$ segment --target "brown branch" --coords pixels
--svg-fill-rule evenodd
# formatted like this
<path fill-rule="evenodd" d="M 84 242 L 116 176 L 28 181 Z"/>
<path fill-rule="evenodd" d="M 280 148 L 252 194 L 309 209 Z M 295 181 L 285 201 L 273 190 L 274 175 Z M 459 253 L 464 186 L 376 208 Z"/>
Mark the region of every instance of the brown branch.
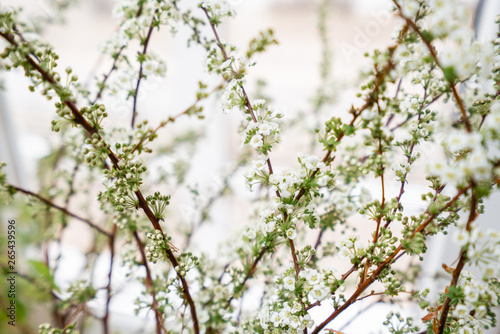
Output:
<path fill-rule="evenodd" d="M 385 168 L 386 167 L 382 166 L 382 173 L 380 174 L 382 198 L 381 199 L 381 206 L 380 210 L 383 211 L 385 204 L 385 183 L 384 176 Z M 379 237 L 379 233 L 381 222 L 383 217 L 381 214 L 376 220 L 376 229 L 373 235 L 373 239 L 372 242 L 374 246 L 376 244 Z M 371 267 L 371 261 L 367 258 L 364 268 L 359 284 L 362 284 L 366 278 L 370 267 Z M 382 147 L 382 140 L 383 139 L 379 138 L 378 143 L 378 149 L 377 154 L 382 156 L 383 152 Z M 378 100 L 377 102 L 377 107 L 379 107 Z M 378 110 L 380 116 L 380 107 Z"/>
<path fill-rule="evenodd" d="M 295 275 L 298 280 L 300 269 L 298 262 L 297 257 L 295 253 L 295 248 L 294 243 L 292 239 L 288 239 L 291 251 L 291 253 L 294 265 Z"/>
<path fill-rule="evenodd" d="M 317 254 L 318 253 L 316 253 L 321 243 L 323 235 L 324 235 L 326 229 L 325 228 L 321 228 L 320 232 L 319 232 L 315 242 L 314 247 L 315 252 L 311 257 L 308 262 L 314 262 L 316 258 Z"/>
<path fill-rule="evenodd" d="M 83 303 L 77 306 L 76 310 L 70 315 L 69 319 L 66 320 L 65 325 L 62 331 L 62 333 L 66 333 L 66 331 L 71 324 L 76 318 L 79 314 L 81 312 L 85 310 L 86 306 L 86 302 Z"/>
<path fill-rule="evenodd" d="M 253 262 L 252 265 L 247 272 L 243 280 L 240 284 L 240 286 L 244 286 L 248 280 L 252 277 L 256 270 L 258 264 L 263 257 L 265 253 L 269 250 L 269 246 L 266 246 L 261 249 L 259 253 Z M 234 299 L 234 295 L 232 295 L 228 300 L 225 306 L 225 308 L 229 307 L 230 303 Z"/>

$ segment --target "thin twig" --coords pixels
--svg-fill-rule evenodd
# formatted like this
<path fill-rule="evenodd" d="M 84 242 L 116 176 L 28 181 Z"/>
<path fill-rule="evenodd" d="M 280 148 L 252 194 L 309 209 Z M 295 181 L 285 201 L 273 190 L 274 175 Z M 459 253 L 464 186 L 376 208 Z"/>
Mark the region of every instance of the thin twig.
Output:
<path fill-rule="evenodd" d="M 152 305 L 151 307 L 155 315 L 156 325 L 156 334 L 162 334 L 163 322 L 163 315 L 159 312 L 158 307 L 158 303 L 156 297 L 156 293 L 153 288 L 153 284 L 151 272 L 144 249 L 144 245 L 140 238 L 140 237 L 137 231 L 133 231 L 133 236 L 136 242 L 141 256 L 142 264 L 145 268 L 146 272 L 145 285 L 147 290 L 152 298 Z"/>
<path fill-rule="evenodd" d="M 133 109 L 132 114 L 131 127 L 134 128 L 135 126 L 135 122 L 137 111 L 137 101 L 139 93 L 140 84 L 143 77 L 143 66 L 144 60 L 143 58 L 140 62 L 140 67 L 134 95 L 133 96 Z M 158 12 L 158 10 L 156 10 L 153 14 L 152 18 L 146 38 L 144 41 L 143 51 L 142 52 L 142 56 L 146 56 L 147 50 L 154 26 L 155 20 L 155 16 Z"/>
<path fill-rule="evenodd" d="M 40 195 L 25 189 L 9 184 L 7 184 L 7 187 L 11 188 L 17 191 L 33 197 L 39 200 L 49 206 L 56 209 L 69 216 L 83 222 L 92 228 L 109 238 L 111 237 L 111 234 L 100 227 L 91 221 L 87 219 L 81 217 L 54 203 L 48 199 L 45 198 Z"/>
<path fill-rule="evenodd" d="M 110 262 L 108 278 L 108 283 L 106 287 L 107 298 L 106 299 L 105 314 L 103 318 L 103 325 L 105 334 L 110 334 L 109 322 L 109 318 L 110 304 L 112 296 L 112 285 L 111 287 L 112 282 L 113 266 L 115 254 L 115 243 L 117 231 L 117 225 L 113 223 L 112 233 L 108 243 L 110 250 Z"/>
<path fill-rule="evenodd" d="M 109 78 L 113 72 L 117 67 L 116 65 L 121 54 L 125 48 L 125 46 L 122 46 L 114 56 L 113 55 L 114 60 L 110 69 L 105 75 L 103 80 L 100 84 L 99 90 L 94 99 L 91 101 L 92 105 L 96 103 L 101 97 L 105 88 L 106 83 Z"/>
<path fill-rule="evenodd" d="M 86 304 L 85 302 L 79 305 L 78 305 L 76 309 L 66 321 L 66 323 L 62 331 L 62 333 L 66 333 L 66 331 L 71 324 L 82 311 L 86 308 Z"/>
<path fill-rule="evenodd" d="M 214 88 L 210 93 L 208 93 L 206 97 L 197 98 L 197 100 L 191 105 L 181 112 L 173 116 L 168 117 L 168 118 L 160 123 L 149 135 L 142 138 L 140 140 L 134 147 L 131 152 L 132 153 L 133 153 L 138 150 L 140 146 L 144 143 L 144 141 L 148 140 L 154 135 L 162 128 L 166 126 L 167 124 L 175 122 L 177 119 L 183 115 L 188 114 L 195 106 L 196 108 L 197 103 L 211 95 L 222 88 L 223 86 L 224 85 L 220 84 Z"/>
<path fill-rule="evenodd" d="M 106 83 L 109 78 L 113 72 L 113 71 L 117 69 L 117 63 L 119 58 L 124 50 L 126 46 L 127 45 L 123 45 L 113 56 L 114 60 L 111 67 L 100 84 L 99 90 L 96 96 L 92 102 L 92 104 L 95 104 L 101 97 L 104 90 L 106 86 Z M 139 17 L 141 15 L 142 11 L 143 4 L 141 3 L 136 13 L 135 17 Z"/>

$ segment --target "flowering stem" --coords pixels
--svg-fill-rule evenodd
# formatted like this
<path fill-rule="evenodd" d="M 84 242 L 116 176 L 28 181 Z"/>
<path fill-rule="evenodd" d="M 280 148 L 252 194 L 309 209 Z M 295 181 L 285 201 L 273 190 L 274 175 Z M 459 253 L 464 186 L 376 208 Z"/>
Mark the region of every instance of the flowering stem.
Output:
<path fill-rule="evenodd" d="M 347 301 L 338 308 L 324 321 L 315 328 L 312 334 L 317 334 L 329 323 L 352 304 L 356 302 L 361 293 L 373 283 L 384 268 L 395 260 L 396 256 L 403 250 L 403 245 L 400 243 L 393 253 L 386 258 L 360 286 L 355 291 Z M 455 196 L 441 209 L 439 213 L 433 213 L 413 232 L 410 239 L 414 238 L 416 234 L 422 231 L 442 212 L 443 212 L 450 207 L 467 191 L 472 187 L 470 186 L 459 190 Z M 345 273 L 341 278 L 347 277 Z M 348 271 L 353 272 L 353 267 Z"/>
<path fill-rule="evenodd" d="M 142 261 L 142 263 L 145 267 L 146 271 L 145 285 L 147 290 L 150 294 L 152 298 L 152 309 L 155 314 L 156 326 L 156 330 L 157 334 L 161 334 L 163 325 L 163 318 L 162 314 L 158 311 L 158 304 L 156 298 L 156 294 L 153 288 L 151 270 L 150 270 L 146 255 L 144 251 L 144 245 L 139 236 L 138 232 L 134 231 L 133 235 L 139 249 Z"/>
<path fill-rule="evenodd" d="M 105 88 L 106 83 L 109 78 L 114 70 L 117 69 L 117 64 L 118 60 L 121 55 L 121 54 L 125 48 L 125 46 L 122 46 L 114 56 L 113 58 L 114 58 L 112 65 L 109 71 L 105 75 L 103 80 L 100 84 L 99 90 L 95 97 L 91 102 L 91 104 L 95 104 L 102 96 L 102 94 Z"/>
<path fill-rule="evenodd" d="M 243 280 L 240 284 L 240 286 L 244 286 L 249 278 L 251 278 L 255 272 L 258 264 L 263 257 L 266 252 L 271 249 L 267 246 L 266 246 L 261 249 L 259 253 L 255 259 L 252 263 L 252 265 L 247 272 Z M 234 298 L 233 294 L 228 300 L 225 308 L 229 307 L 230 303 Z"/>
<path fill-rule="evenodd" d="M 405 187 L 409 171 L 405 172 L 401 181 L 400 190 L 398 195 L 396 198 L 398 204 L 401 204 L 401 199 L 405 191 Z M 415 137 L 413 139 L 407 156 L 407 163 L 410 164 L 412 163 L 412 155 L 415 147 L 416 141 Z M 428 88 L 429 82 L 427 82 L 424 88 L 423 100 L 421 104 L 420 109 L 424 110 L 423 109 L 429 105 L 424 107 L 424 104 L 427 97 L 428 92 Z M 388 216 L 384 228 L 388 228 L 388 227 L 392 221 Z M 418 113 L 418 124 L 421 124 L 422 120 L 420 113 Z M 393 211 L 393 214 L 395 214 L 398 208 L 397 206 Z M 436 96 L 429 104 L 437 99 Z M 438 95 L 441 96 L 442 94 Z"/>
<path fill-rule="evenodd" d="M 107 81 L 111 75 L 114 70 L 117 69 L 117 64 L 118 60 L 126 46 L 127 45 L 124 45 L 113 56 L 114 60 L 112 65 L 110 69 L 100 84 L 99 90 L 97 94 L 92 103 L 93 104 L 94 104 L 100 99 L 105 88 L 105 85 Z M 136 18 L 140 16 L 142 12 L 143 4 L 142 2 L 141 2 L 135 16 Z"/>
<path fill-rule="evenodd" d="M 140 63 L 139 73 L 133 98 L 133 109 L 132 114 L 131 127 L 134 128 L 135 126 L 135 122 L 137 111 L 137 101 L 139 93 L 140 84 L 143 77 L 143 64 L 144 60 L 143 59 Z M 158 12 L 158 10 L 156 10 L 153 14 L 152 18 L 146 38 L 144 41 L 143 51 L 142 52 L 142 56 L 146 55 L 147 50 L 152 33 L 154 26 L 155 20 L 155 16 Z"/>
<path fill-rule="evenodd" d="M 224 47 L 220 40 L 220 38 L 214 25 L 206 8 L 201 7 L 205 14 L 208 20 L 214 34 L 217 44 L 221 51 L 225 61 L 227 61 L 228 57 Z M 243 85 L 241 85 L 242 92 L 245 99 L 245 104 L 249 112 L 254 123 L 258 122 L 253 109 L 252 105 Z M 296 277 L 297 279 L 300 272 L 300 268 L 298 262 L 295 252 L 295 248 L 294 243 L 292 239 L 288 239 L 290 247 L 295 270 Z M 273 174 L 273 170 L 272 163 L 270 157 L 268 157 L 267 162 L 269 172 L 269 176 Z M 283 212 L 283 222 L 287 221 L 287 216 L 286 212 Z M 281 194 L 277 188 L 276 192 L 277 198 L 281 198 Z"/>
<path fill-rule="evenodd" d="M 380 167 L 382 171 L 380 175 L 382 196 L 381 201 L 381 206 L 380 210 L 383 211 L 385 204 L 385 185 L 384 174 L 385 168 L 383 165 Z M 373 235 L 373 239 L 372 243 L 375 245 L 379 237 L 379 232 L 382 218 L 381 214 L 376 220 L 376 227 L 375 232 Z M 359 285 L 362 284 L 366 278 L 369 269 L 371 265 L 371 260 L 367 259 Z M 379 142 L 378 155 L 382 156 L 383 153 L 381 137 L 378 141 Z M 380 108 L 379 113 L 380 115 Z M 378 102 L 377 105 L 378 107 Z"/>
<path fill-rule="evenodd" d="M 407 17 L 403 14 L 402 9 L 398 2 L 393 0 L 394 3 L 398 9 L 400 17 L 404 19 L 406 23 L 419 37 L 426 46 L 430 53 L 434 59 L 436 64 L 444 73 L 444 69 L 440 63 L 435 49 L 432 45 L 422 33 L 422 32 L 415 22 Z M 456 102 L 461 112 L 463 121 L 467 132 L 472 134 L 472 128 L 471 123 L 466 110 L 464 103 L 459 95 L 454 82 L 450 78 L 445 75 L 445 78 L 449 85 Z"/>
<path fill-rule="evenodd" d="M 387 64 L 379 73 L 373 89 L 369 94 L 364 104 L 357 110 L 353 108 L 351 110 L 353 117 L 349 125 L 353 126 L 357 119 L 365 109 L 372 107 L 376 100 L 379 88 L 381 87 L 385 80 L 386 75 L 394 68 L 394 64 L 392 61 L 394 53 L 408 31 L 408 26 L 405 25 L 402 29 L 398 43 L 389 49 L 390 56 Z M 241 284 L 243 286 L 256 270 L 258 264 L 266 252 L 271 249 L 266 246 L 259 253 L 255 258 L 251 266 Z M 221 50 L 225 61 L 228 59 L 224 48 L 221 42 L 215 27 L 211 21 L 208 12 L 205 8 L 201 7 L 209 21 L 217 42 L 217 44 Z M 250 102 L 245 91 L 245 103 L 251 113 L 252 118 L 256 123 L 256 119 Z M 334 159 L 331 156 L 333 150 L 328 150 L 325 155 L 322 161 L 326 163 L 330 162 Z M 299 201 L 305 193 L 305 189 L 301 188 L 295 198 L 295 202 Z M 358 268 L 354 265 L 347 273 L 343 275 L 342 280 L 344 280 L 353 272 Z M 346 134 L 343 130 L 336 139 L 336 143 L 339 143 Z M 272 165 L 269 158 L 268 160 L 268 166 L 271 173 L 272 173 Z M 318 168 L 311 174 L 310 178 L 312 178 L 319 172 Z M 232 295 L 225 306 L 228 307 L 234 298 Z M 295 272 L 297 273 L 298 262 L 295 259 L 294 264 Z M 319 243 L 323 234 L 318 236 Z M 277 194 L 279 197 L 279 193 L 277 190 Z"/>

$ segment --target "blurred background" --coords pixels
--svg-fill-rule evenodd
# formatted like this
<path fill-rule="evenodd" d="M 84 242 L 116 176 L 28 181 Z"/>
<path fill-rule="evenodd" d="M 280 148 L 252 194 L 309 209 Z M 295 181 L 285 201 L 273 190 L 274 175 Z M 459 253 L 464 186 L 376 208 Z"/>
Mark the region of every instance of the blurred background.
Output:
<path fill-rule="evenodd" d="M 259 31 L 272 27 L 279 42 L 258 58 L 247 79 L 250 97 L 259 93 L 259 79 L 266 83 L 264 93 L 272 99 L 272 105 L 291 118 L 305 115 L 305 122 L 313 122 L 309 116 L 313 108 L 313 98 L 322 81 L 320 71 L 323 48 L 318 29 L 320 1 L 311 0 L 232 0 L 238 15 L 226 21 L 220 29 L 221 37 L 243 50 Z M 328 5 L 327 31 L 331 52 L 331 85 L 335 102 L 326 112 L 320 123 L 334 115 L 344 115 L 356 98 L 360 81 L 360 73 L 367 62 L 363 54 L 376 48 L 383 49 L 392 43 L 391 35 L 398 22 L 390 13 L 391 0 L 331 0 Z M 51 120 L 55 117 L 53 103 L 27 90 L 28 82 L 19 71 L 1 73 L 4 89 L 0 94 L 0 161 L 6 161 L 9 182 L 36 192 L 40 185 L 37 170 L 38 161 L 47 155 L 60 139 L 58 134 L 51 132 Z M 212 87 L 218 84 L 218 78 L 207 74 L 203 64 L 204 52 L 199 46 L 185 47 L 189 31 L 181 29 L 174 38 L 165 29 L 153 35 L 150 48 L 167 61 L 167 77 L 144 85 L 139 103 L 139 119 L 149 119 L 152 125 L 183 110 L 193 102 L 198 80 L 204 80 Z M 109 57 L 100 54 L 100 45 L 116 31 L 119 22 L 112 18 L 111 10 L 116 2 L 111 0 L 84 0 L 68 8 L 63 25 L 49 25 L 43 36 L 60 56 L 60 69 L 71 66 L 83 83 L 90 83 L 94 76 L 106 72 L 111 64 Z M 160 143 L 191 127 L 204 131 L 203 147 L 190 157 L 192 164 L 186 177 L 192 185 L 197 184 L 210 193 L 221 187 L 221 175 L 230 168 L 240 148 L 241 140 L 237 132 L 241 119 L 239 114 L 224 115 L 216 98 L 205 102 L 207 120 L 182 119 L 159 134 Z M 211 213 L 214 218 L 193 236 L 192 247 L 217 257 L 219 245 L 235 237 L 248 222 L 250 193 L 245 189 L 242 170 L 230 179 L 234 195 L 216 202 Z M 91 233 L 85 225 L 72 221 L 63 238 L 64 257 L 55 278 L 62 288 L 79 276 L 85 261 L 84 255 L 92 244 Z M 369 301 L 356 304 L 329 326 L 349 333 L 384 333 L 382 323 L 392 306 Z M 140 285 L 126 284 L 113 299 L 111 306 L 112 328 L 125 333 L 139 333 L 151 331 L 154 327 L 153 316 L 131 317 Z M 458 247 L 448 244 L 441 238 L 434 238 L 427 253 L 435 255 L 425 261 L 423 286 L 435 290 L 439 287 L 435 275 L 443 263 L 452 264 L 458 253 Z M 495 32 L 494 17 L 500 10 L 500 4 L 497 0 L 485 1 L 468 0 L 463 2 L 470 8 L 471 26 L 475 24 L 479 39 L 493 38 Z M 275 171 L 293 165 L 296 160 L 296 152 L 312 153 L 309 144 L 293 133 L 285 133 L 286 139 L 272 155 Z M 114 124 L 128 124 L 130 117 L 130 102 L 107 97 L 103 100 Z M 50 15 L 51 8 L 42 0 L 2 0 L 2 5 L 23 6 L 26 15 L 45 12 Z M 498 226 L 500 214 L 499 197 L 496 193 L 486 205 L 486 214 L 480 218 L 482 226 Z M 191 195 L 187 189 L 176 189 L 171 193 L 173 206 L 179 208 L 179 215 L 189 214 L 189 207 L 183 207 Z M 110 253 L 103 252 L 94 277 L 97 285 L 105 285 Z M 427 186 L 423 183 L 409 187 L 405 198 L 409 199 L 420 194 Z M 151 162 L 160 169 L 171 162 L 167 156 Z M 403 313 L 418 319 L 422 316 L 417 309 L 403 309 Z M 331 311 L 327 308 L 317 308 L 315 316 L 318 320 Z M 35 259 L 40 257 L 38 250 L 27 250 L 24 256 Z M 420 204 L 408 202 L 404 207 L 410 211 L 421 209 Z M 365 186 L 376 195 L 379 187 L 375 182 Z M 96 203 L 92 203 L 88 214 L 97 217 Z M 7 206 L 2 212 L 4 222 L 12 213 Z M 359 314 L 354 322 L 349 320 L 369 306 L 370 311 Z M 91 332 L 100 333 L 100 325 L 96 323 Z M 415 180 L 421 179 L 422 170 L 417 168 Z M 118 282 L 122 279 L 118 270 L 114 279 Z M 43 322 L 44 318 L 32 319 L 35 324 Z M 396 194 L 397 184 L 388 189 Z M 97 301 L 94 306 L 97 313 L 101 307 Z M 322 155 L 317 146 L 314 154 Z"/>

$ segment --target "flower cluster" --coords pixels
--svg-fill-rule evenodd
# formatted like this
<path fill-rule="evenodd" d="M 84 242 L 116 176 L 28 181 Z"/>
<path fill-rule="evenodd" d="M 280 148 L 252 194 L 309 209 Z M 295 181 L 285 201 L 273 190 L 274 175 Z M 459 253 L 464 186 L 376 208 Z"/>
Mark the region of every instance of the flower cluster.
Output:
<path fill-rule="evenodd" d="M 492 149 L 483 145 L 483 136 L 479 133 L 470 134 L 464 133 L 453 132 L 444 140 L 443 144 L 453 155 L 454 159 L 450 161 L 442 160 L 432 161 L 428 162 L 426 169 L 430 175 L 439 176 L 443 183 L 447 183 L 455 185 L 460 184 L 469 179 L 472 179 L 478 182 L 484 180 L 489 180 L 493 174 L 492 165 L 489 158 L 493 156 L 487 151 Z"/>
<path fill-rule="evenodd" d="M 142 161 L 137 160 L 132 152 L 130 145 L 117 143 L 115 145 L 117 156 L 119 160 L 117 166 L 112 166 L 110 170 L 104 170 L 105 178 L 104 183 L 107 188 L 105 192 L 100 194 L 99 197 L 108 199 L 114 204 L 117 211 L 122 211 L 128 208 L 136 209 L 140 206 L 135 193 L 139 188 L 143 181 L 142 174 L 146 172 L 147 168 L 143 165 Z M 157 213 L 161 217 L 163 211 L 158 211 L 165 208 L 163 204 L 158 207 Z M 152 196 L 151 201 L 155 200 Z"/>
<path fill-rule="evenodd" d="M 58 132 L 64 127 L 67 125 L 75 126 L 75 121 L 73 116 L 71 112 L 64 103 L 57 102 L 55 105 L 56 106 L 57 114 L 60 118 L 58 120 L 54 120 L 51 122 L 52 126 L 51 128 L 53 132 Z"/>
<path fill-rule="evenodd" d="M 417 333 L 420 332 L 419 327 L 414 325 L 412 318 L 403 318 L 399 312 L 394 313 L 393 311 L 386 315 L 387 319 L 383 324 L 387 327 L 389 332 L 395 334 Z"/>
<path fill-rule="evenodd" d="M 155 55 L 151 53 L 148 53 L 142 63 L 143 73 L 146 77 L 155 75 L 158 76 L 165 76 L 166 72 L 166 64 L 160 59 Z"/>
<path fill-rule="evenodd" d="M 168 243 L 169 238 L 159 230 L 155 230 L 155 233 L 148 233 L 146 237 L 147 237 L 148 241 L 145 248 L 146 254 L 146 258 L 150 261 L 154 263 L 162 259 L 164 255 L 165 249 L 169 248 Z M 190 265 L 185 264 L 185 269 L 189 270 Z"/>
<path fill-rule="evenodd" d="M 129 44 L 131 40 L 136 39 L 141 41 L 145 39 L 149 28 L 154 19 L 156 26 L 163 25 L 168 25 L 175 31 L 177 22 L 181 17 L 174 4 L 168 1 L 160 0 L 149 0 L 145 1 L 131 0 L 119 1 L 113 9 L 113 16 L 122 20 L 119 31 L 109 40 L 104 43 L 101 48 L 104 53 L 109 54 L 115 57 L 121 48 Z"/>
<path fill-rule="evenodd" d="M 164 220 L 164 212 L 166 208 L 169 204 L 170 196 L 166 195 L 162 195 L 158 192 L 155 192 L 155 194 L 146 198 L 146 200 L 149 206 L 158 220 Z"/>
<path fill-rule="evenodd" d="M 314 323 L 310 316 L 305 309 L 305 305 L 320 302 L 329 299 L 335 291 L 343 292 L 346 288 L 334 275 L 335 269 L 323 269 L 320 273 L 318 270 L 310 268 L 304 268 L 296 279 L 293 268 L 289 268 L 280 275 L 274 276 L 274 282 L 282 287 L 283 290 L 279 291 L 276 297 L 284 302 L 274 302 L 270 304 L 267 310 L 259 314 L 260 323 L 263 328 L 269 330 L 269 333 L 274 333 L 276 329 L 287 330 L 291 333 L 300 333 L 306 328 L 311 328 Z M 289 296 L 303 296 L 294 301 L 285 301 Z"/>
<path fill-rule="evenodd" d="M 60 307 L 66 309 L 72 306 L 77 305 L 81 305 L 86 303 L 90 300 L 96 297 L 97 291 L 88 281 L 84 280 L 79 280 L 72 282 L 67 290 L 68 298 L 63 298 Z"/>
<path fill-rule="evenodd" d="M 159 28 L 162 26 L 169 26 L 173 34 L 177 31 L 177 24 L 182 17 L 174 2 L 162 0 L 149 0 L 145 1 L 137 0 L 128 0 L 117 3 L 113 10 L 113 15 L 121 20 L 120 29 L 113 37 L 102 45 L 102 52 L 111 55 L 114 59 L 114 65 L 112 70 L 118 69 L 118 73 L 108 80 L 109 72 L 98 82 L 99 96 L 105 87 L 109 88 L 109 93 L 113 95 L 118 94 L 123 98 L 136 97 L 138 93 L 135 81 L 143 79 L 141 78 L 162 77 L 166 74 L 166 66 L 165 62 L 152 52 L 148 52 L 147 47 L 153 28 Z M 137 54 L 137 60 L 140 70 L 122 54 L 123 49 L 127 47 L 133 40 L 138 40 L 143 49 Z"/>
<path fill-rule="evenodd" d="M 326 169 L 326 164 L 316 156 L 310 155 L 299 154 L 298 160 L 301 166 L 299 170 L 284 170 L 268 175 L 265 169 L 267 158 L 266 156 L 261 156 L 251 164 L 255 169 L 250 170 L 247 174 L 247 183 L 250 187 L 257 183 L 268 184 L 273 192 L 277 191 L 282 199 L 286 199 L 296 195 L 300 190 L 308 188 L 315 184 L 320 187 L 333 185 L 333 180 L 334 174 L 330 171 Z M 283 203 L 288 204 L 285 200 Z"/>
<path fill-rule="evenodd" d="M 49 323 L 45 323 L 38 326 L 39 334 L 77 334 L 81 333 L 79 331 L 75 329 L 75 324 L 71 324 L 67 326 L 63 329 L 53 328 Z"/>
<path fill-rule="evenodd" d="M 94 166 L 103 161 L 107 159 L 110 152 L 109 148 L 106 142 L 95 133 L 92 137 L 92 139 L 86 139 L 85 143 L 89 146 L 85 147 L 82 152 L 86 156 L 85 160 L 89 165 Z"/>
<path fill-rule="evenodd" d="M 180 254 L 178 258 L 179 264 L 175 269 L 178 274 L 182 276 L 185 276 L 187 272 L 194 268 L 199 266 L 200 264 L 200 260 L 190 252 L 186 252 L 188 253 L 184 253 Z"/>
<path fill-rule="evenodd" d="M 483 276 L 485 280 L 494 277 L 498 277 L 500 274 L 500 269 L 496 264 L 500 259 L 500 233 L 495 230 L 489 230 L 485 232 L 475 226 L 470 232 L 464 226 L 460 226 L 460 228 L 454 235 L 455 242 L 462 247 L 466 247 L 467 251 L 467 257 L 469 262 L 476 265 L 484 266 Z"/>
<path fill-rule="evenodd" d="M 250 122 L 242 133 L 242 138 L 243 144 L 247 144 L 264 155 L 266 155 L 271 151 L 273 143 L 280 143 L 281 137 L 279 127 L 275 120 L 280 118 L 283 116 L 269 107 L 265 106 L 265 101 L 261 100 L 256 100 L 253 105 L 253 111 L 256 116 L 257 120 L 256 122 Z"/>
<path fill-rule="evenodd" d="M 447 296 L 457 304 L 451 313 L 453 321 L 450 327 L 454 328 L 458 333 L 463 334 L 482 333 L 484 328 L 487 328 L 495 324 L 494 315 L 491 310 L 495 306 L 499 305 L 499 294 L 496 279 L 485 282 L 476 280 L 470 272 L 463 271 L 460 278 L 459 285 L 453 289 L 449 289 Z"/>
<path fill-rule="evenodd" d="M 351 261 L 353 259 L 364 255 L 364 248 L 363 244 L 359 240 L 359 236 L 350 236 L 348 237 L 343 237 L 339 245 L 339 250 L 338 255 L 342 260 Z"/>
<path fill-rule="evenodd" d="M 342 292 L 345 290 L 345 286 L 340 284 L 338 280 L 334 274 L 335 270 L 333 268 L 323 269 L 321 273 L 314 269 L 309 268 L 305 268 L 300 272 L 299 277 L 304 280 L 304 292 L 307 293 L 308 298 L 308 302 L 320 302 L 329 298 L 330 298 L 333 292 L 338 291 Z"/>
<path fill-rule="evenodd" d="M 223 18 L 233 16 L 236 14 L 232 6 L 228 0 L 203 0 L 199 2 L 199 6 L 206 9 L 210 15 L 211 20 L 213 24 L 218 25 Z"/>
<path fill-rule="evenodd" d="M 313 328 L 314 322 L 309 314 L 302 315 L 303 313 L 301 304 L 299 302 L 289 303 L 288 302 L 281 305 L 273 305 L 269 310 L 261 312 L 259 315 L 260 324 L 267 333 L 280 333 L 286 330 L 289 333 L 299 333 L 303 332 L 305 328 Z"/>

